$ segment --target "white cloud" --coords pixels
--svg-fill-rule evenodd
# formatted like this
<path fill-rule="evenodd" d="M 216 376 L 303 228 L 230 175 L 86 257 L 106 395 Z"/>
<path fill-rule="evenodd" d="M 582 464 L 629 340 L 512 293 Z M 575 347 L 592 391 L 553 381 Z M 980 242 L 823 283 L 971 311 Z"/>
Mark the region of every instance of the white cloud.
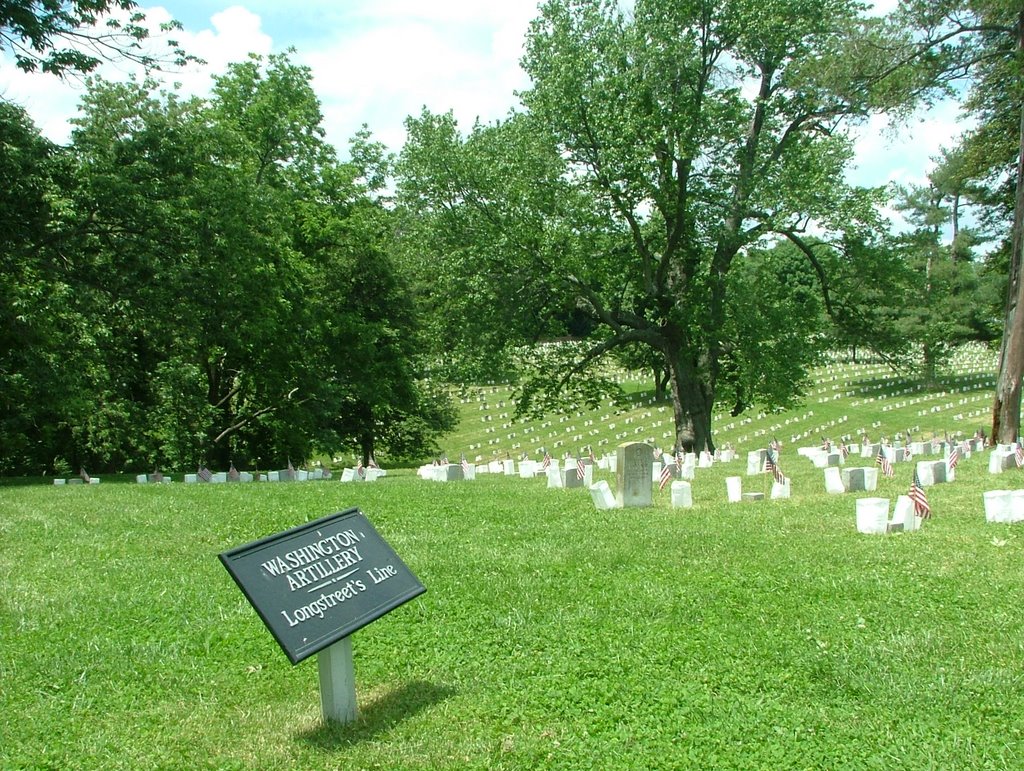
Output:
<path fill-rule="evenodd" d="M 958 105 L 953 102 L 945 102 L 921 112 L 905 124 L 894 123 L 885 116 L 875 116 L 854 133 L 856 155 L 847 179 L 856 185 L 875 186 L 893 183 L 904 185 L 921 185 L 927 183 L 927 176 L 934 167 L 934 158 L 938 157 L 942 149 L 952 147 L 959 136 L 974 124 L 969 118 L 962 115 Z"/>
<path fill-rule="evenodd" d="M 477 117 L 486 123 L 504 116 L 518 102 L 513 94 L 529 85 L 518 64 L 529 20 L 537 13 L 535 0 L 495 3 L 462 2 L 434 3 L 385 0 L 354 12 L 349 25 L 327 40 L 318 41 L 316 49 L 299 51 L 302 61 L 310 66 L 314 74 L 314 89 L 323 102 L 327 135 L 336 145 L 344 145 L 361 124 L 366 123 L 375 137 L 397 152 L 405 140 L 404 118 L 419 114 L 424 106 L 437 113 L 452 110 L 463 129 L 469 127 Z"/>
<path fill-rule="evenodd" d="M 205 66 L 192 65 L 180 71 L 164 73 L 160 78 L 168 83 L 180 83 L 182 92 L 189 95 L 205 95 L 209 90 L 211 73 L 223 73 L 229 63 L 244 60 L 250 51 L 267 55 L 271 50 L 272 39 L 261 30 L 261 19 L 241 6 L 233 6 L 211 16 L 212 27 L 197 31 L 187 30 L 174 32 L 173 37 L 185 50 L 207 62 Z M 9 58 L 0 55 L 0 95 L 23 106 L 30 114 L 42 133 L 55 142 L 66 143 L 69 139 L 72 126 L 67 122 L 77 114 L 77 105 L 86 91 L 81 80 L 73 77 L 63 80 L 52 75 L 39 73 L 25 73 L 15 69 Z M 143 9 L 153 36 L 150 48 L 154 53 L 161 53 L 168 35 L 159 32 L 159 25 L 170 20 L 173 16 L 165 7 L 157 6 Z M 141 69 L 124 63 L 104 62 L 94 74 L 111 81 L 127 80 L 132 74 L 141 77 Z"/>

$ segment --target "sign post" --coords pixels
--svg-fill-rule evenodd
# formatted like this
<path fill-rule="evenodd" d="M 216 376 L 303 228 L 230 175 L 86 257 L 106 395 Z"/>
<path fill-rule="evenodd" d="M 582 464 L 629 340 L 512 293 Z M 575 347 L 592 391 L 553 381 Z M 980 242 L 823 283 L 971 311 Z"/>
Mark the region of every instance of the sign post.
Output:
<path fill-rule="evenodd" d="M 344 723 L 356 721 L 358 714 L 354 676 L 351 637 L 346 637 L 317 653 L 321 701 L 321 712 L 324 720 Z"/>
<path fill-rule="evenodd" d="M 358 509 L 349 509 L 221 553 L 219 558 L 293 665 L 318 652 L 322 707 L 325 720 L 352 721 L 357 715 L 350 634 L 426 591 L 424 587 Z"/>

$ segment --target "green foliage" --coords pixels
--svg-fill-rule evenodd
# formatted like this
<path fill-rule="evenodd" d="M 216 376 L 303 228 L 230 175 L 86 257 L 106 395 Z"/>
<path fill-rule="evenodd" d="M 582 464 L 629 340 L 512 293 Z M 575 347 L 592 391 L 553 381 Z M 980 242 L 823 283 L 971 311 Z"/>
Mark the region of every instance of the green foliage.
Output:
<path fill-rule="evenodd" d="M 216 82 L 211 101 L 184 100 L 146 81 L 115 84 L 91 80 L 68 150 L 57 152 L 40 139 L 23 115 L 6 107 L 0 127 L 19 151 L 5 157 L 13 224 L 3 254 L 11 266 L 0 285 L 11 316 L 4 319 L 5 348 L 0 376 L 6 380 L 0 469 L 39 473 L 62 461 L 99 471 L 124 467 L 254 464 L 270 467 L 347 449 L 409 453 L 417 442 L 425 455 L 434 436 L 451 422 L 444 402 L 419 385 L 424 374 L 416 309 L 390 252 L 392 216 L 375 187 L 388 162 L 366 132 L 356 137 L 357 161 L 341 164 L 323 141 L 318 101 L 309 84 L 310 72 L 282 55 L 233 65 Z"/>
<path fill-rule="evenodd" d="M 169 64 L 180 66 L 197 59 L 187 54 L 173 38 L 165 40 L 169 51 L 167 56 L 155 55 L 144 46 L 151 36 L 145 17 L 134 0 L 69 0 L 37 2 L 33 0 L 5 0 L 0 6 L 0 49 L 12 53 L 16 67 L 27 72 L 39 71 L 60 76 L 92 72 L 103 60 L 126 60 L 151 67 Z M 161 25 L 161 32 L 166 33 L 181 29 L 180 22 L 173 21 Z"/>

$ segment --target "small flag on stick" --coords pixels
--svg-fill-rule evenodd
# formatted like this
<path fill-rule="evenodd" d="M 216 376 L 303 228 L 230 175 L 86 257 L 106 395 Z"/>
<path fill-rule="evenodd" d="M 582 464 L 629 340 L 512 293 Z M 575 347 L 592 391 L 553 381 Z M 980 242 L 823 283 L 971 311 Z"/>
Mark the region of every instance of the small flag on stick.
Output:
<path fill-rule="evenodd" d="M 774 481 L 780 484 L 785 484 L 786 478 L 779 466 L 778 462 L 778 458 L 775 452 L 771 449 L 769 449 L 766 455 L 765 463 L 766 471 L 772 473 Z"/>
<path fill-rule="evenodd" d="M 659 484 L 659 493 L 672 477 L 673 473 L 674 464 L 665 464 L 662 469 Z"/>
<path fill-rule="evenodd" d="M 913 503 L 915 516 L 922 518 L 929 518 L 931 514 L 930 506 L 928 502 L 927 495 L 921 484 L 918 473 L 915 469 L 908 495 Z"/>
<path fill-rule="evenodd" d="M 876 463 L 881 469 L 883 473 L 886 477 L 891 477 L 895 474 L 891 463 L 885 455 L 883 445 L 879 444 L 878 452 L 876 456 Z"/>

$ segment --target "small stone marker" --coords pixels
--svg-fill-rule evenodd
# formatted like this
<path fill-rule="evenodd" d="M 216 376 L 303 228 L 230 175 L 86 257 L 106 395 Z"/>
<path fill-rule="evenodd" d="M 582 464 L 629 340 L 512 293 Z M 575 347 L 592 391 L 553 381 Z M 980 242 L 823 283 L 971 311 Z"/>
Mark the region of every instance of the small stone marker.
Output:
<path fill-rule="evenodd" d="M 865 470 L 862 466 L 857 468 L 846 468 L 842 469 L 842 482 L 846 490 L 850 492 L 857 492 L 866 491 L 866 483 Z"/>
<path fill-rule="evenodd" d="M 1012 522 L 1012 491 L 1008 490 L 994 490 L 984 492 L 983 497 L 986 522 L 1007 523 Z"/>
<path fill-rule="evenodd" d="M 727 498 L 730 503 L 736 503 L 742 501 L 742 478 L 738 476 L 731 476 L 726 478 Z"/>
<path fill-rule="evenodd" d="M 856 500 L 856 525 L 858 532 L 869 534 L 886 534 L 888 526 L 888 512 L 889 500 L 885 498 L 861 498 Z"/>
<path fill-rule="evenodd" d="M 764 463 L 767 456 L 767 451 L 763 449 L 748 452 L 747 461 L 747 475 L 755 475 L 764 472 Z"/>
<path fill-rule="evenodd" d="M 547 488 L 552 489 L 562 489 L 562 479 L 560 470 L 556 467 L 552 465 L 546 470 L 547 484 Z"/>
<path fill-rule="evenodd" d="M 692 489 L 689 481 L 673 481 L 671 484 L 671 506 L 674 508 L 687 508 L 692 507 Z"/>
<path fill-rule="evenodd" d="M 995 474 L 1014 468 L 1016 465 L 1015 457 L 1013 451 L 996 449 L 992 451 L 989 456 L 989 472 Z"/>
<path fill-rule="evenodd" d="M 611 491 L 607 481 L 602 480 L 590 486 L 591 496 L 596 508 L 600 510 L 612 509 L 616 507 L 615 497 Z"/>
<path fill-rule="evenodd" d="M 841 475 L 840 468 L 835 466 L 824 467 L 824 475 L 826 492 L 830 494 L 837 494 L 844 493 L 845 489 Z"/>
<path fill-rule="evenodd" d="M 568 489 L 571 488 L 580 488 L 584 487 L 584 478 L 579 477 L 575 462 L 566 463 L 566 468 L 561 470 L 561 487 Z"/>
<path fill-rule="evenodd" d="M 750 492 L 742 494 L 742 500 L 746 502 L 763 500 L 765 496 L 763 492 Z"/>
<path fill-rule="evenodd" d="M 350 721 L 356 716 L 349 635 L 427 590 L 358 509 L 346 510 L 221 553 L 220 560 L 293 664 L 326 649 L 319 662 L 322 713 L 325 720 Z"/>
<path fill-rule="evenodd" d="M 946 461 L 921 461 L 917 463 L 916 469 L 922 486 L 929 486 L 946 481 Z"/>
<path fill-rule="evenodd" d="M 631 442 L 618 445 L 616 456 L 616 502 L 619 507 L 633 507 L 650 506 L 653 502 L 652 470 L 653 466 L 653 449 L 645 443 L 637 442 Z"/>

